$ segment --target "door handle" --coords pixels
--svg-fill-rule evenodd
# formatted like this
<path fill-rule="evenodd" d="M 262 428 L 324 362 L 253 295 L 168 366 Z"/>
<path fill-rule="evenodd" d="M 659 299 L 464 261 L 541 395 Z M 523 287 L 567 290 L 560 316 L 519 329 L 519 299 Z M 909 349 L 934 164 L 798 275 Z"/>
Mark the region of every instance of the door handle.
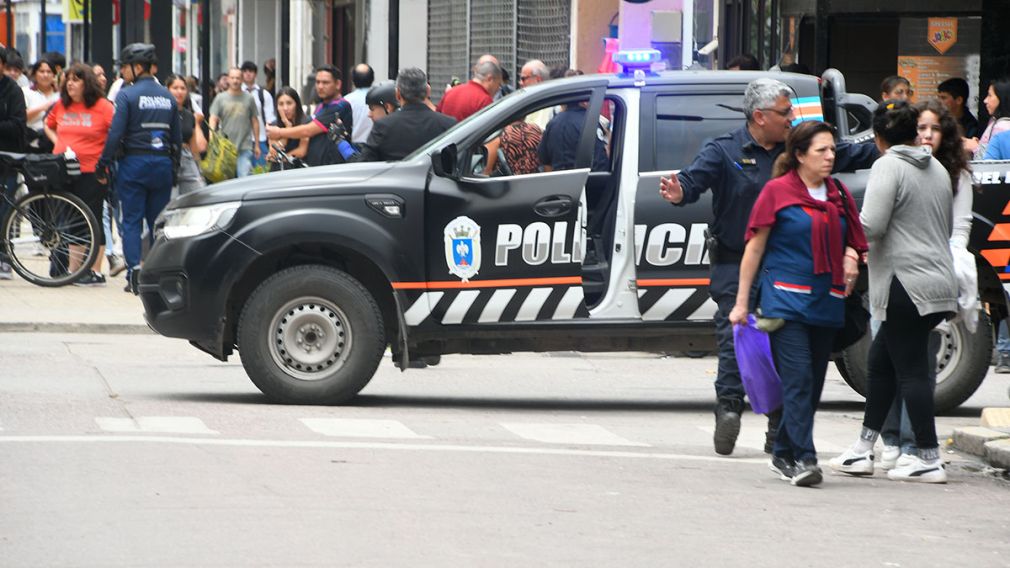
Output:
<path fill-rule="evenodd" d="M 551 218 L 558 217 L 568 214 L 571 210 L 573 205 L 573 200 L 568 195 L 554 195 L 543 198 L 534 205 L 534 212 L 543 217 L 547 217 Z"/>

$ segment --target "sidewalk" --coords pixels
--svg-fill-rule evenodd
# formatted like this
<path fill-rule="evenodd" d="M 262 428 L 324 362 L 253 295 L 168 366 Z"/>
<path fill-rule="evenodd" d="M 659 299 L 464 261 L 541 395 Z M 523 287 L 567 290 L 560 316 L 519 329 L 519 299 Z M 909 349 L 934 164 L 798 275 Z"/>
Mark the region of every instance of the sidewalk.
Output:
<path fill-rule="evenodd" d="M 125 280 L 122 276 L 110 279 L 105 287 L 79 287 L 73 285 L 55 288 L 47 288 L 36 286 L 15 275 L 13 280 L 0 282 L 0 332 L 64 332 L 87 333 L 152 333 L 144 321 L 142 303 L 138 297 L 123 291 Z"/>

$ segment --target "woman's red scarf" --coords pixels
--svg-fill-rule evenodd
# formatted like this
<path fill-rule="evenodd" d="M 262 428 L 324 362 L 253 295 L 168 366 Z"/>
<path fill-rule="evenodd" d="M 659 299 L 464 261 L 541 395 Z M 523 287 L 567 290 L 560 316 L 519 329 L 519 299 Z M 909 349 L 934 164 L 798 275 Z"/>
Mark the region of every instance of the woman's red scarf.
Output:
<path fill-rule="evenodd" d="M 769 181 L 762 190 L 751 213 L 745 239 L 750 240 L 759 228 L 771 227 L 775 224 L 777 211 L 787 207 L 796 206 L 823 211 L 826 215 L 812 214 L 811 249 L 813 256 L 815 274 L 832 273 L 832 285 L 844 287 L 843 263 L 844 251 L 846 244 L 861 254 L 867 251 L 868 247 L 855 203 L 846 187 L 844 200 L 839 190 L 840 182 L 829 177 L 825 181 L 828 199 L 824 202 L 813 198 L 797 172 L 793 171 Z M 844 243 L 841 237 L 839 207 L 844 207 L 844 215 L 848 221 Z"/>

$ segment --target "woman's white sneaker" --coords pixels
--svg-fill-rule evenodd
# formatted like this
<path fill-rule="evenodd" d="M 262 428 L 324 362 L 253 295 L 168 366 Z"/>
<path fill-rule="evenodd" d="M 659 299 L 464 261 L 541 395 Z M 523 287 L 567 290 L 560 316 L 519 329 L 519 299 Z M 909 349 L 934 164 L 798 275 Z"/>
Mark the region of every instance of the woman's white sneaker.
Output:
<path fill-rule="evenodd" d="M 889 470 L 887 474 L 889 479 L 895 480 L 928 483 L 947 483 L 947 477 L 943 461 L 940 459 L 925 461 L 917 456 L 902 456 L 901 462 L 893 469 Z"/>
<path fill-rule="evenodd" d="M 828 464 L 834 471 L 859 476 L 871 476 L 874 472 L 874 456 L 871 449 L 865 452 L 857 452 L 851 447 L 840 455 L 829 460 Z"/>
<path fill-rule="evenodd" d="M 889 470 L 895 467 L 898 460 L 901 455 L 901 450 L 900 446 L 891 446 L 885 445 L 880 457 L 880 465 L 883 470 Z"/>

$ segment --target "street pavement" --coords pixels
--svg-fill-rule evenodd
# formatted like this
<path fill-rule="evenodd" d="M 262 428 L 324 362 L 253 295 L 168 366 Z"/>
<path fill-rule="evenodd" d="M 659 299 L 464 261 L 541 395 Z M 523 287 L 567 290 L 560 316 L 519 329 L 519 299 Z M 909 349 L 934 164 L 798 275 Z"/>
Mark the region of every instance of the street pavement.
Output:
<path fill-rule="evenodd" d="M 518 354 L 503 356 L 445 356 L 439 366 L 400 373 L 386 356 L 375 378 L 352 405 L 338 407 L 270 405 L 247 379 L 237 357 L 223 364 L 182 342 L 146 333 L 105 333 L 102 329 L 143 330 L 138 301 L 110 284 L 106 289 L 16 290 L 16 282 L 0 283 L 0 504 L 0 566 L 567 566 L 662 565 L 709 566 L 1006 566 L 1010 551 L 1010 483 L 973 458 L 945 449 L 951 483 L 940 487 L 891 482 L 881 473 L 866 480 L 828 474 L 819 489 L 794 488 L 772 476 L 763 452 L 764 417 L 746 414 L 739 445 L 731 458 L 715 456 L 711 447 L 713 358 L 690 359 L 641 354 Z M 863 403 L 831 369 L 817 423 L 816 443 L 824 459 L 848 445 L 858 432 Z M 976 395 L 952 415 L 938 418 L 938 431 L 945 440 L 956 427 L 976 425 L 983 406 L 1005 406 L 1009 375 L 990 375 Z M 15 332 L 35 314 L 55 333 Z"/>
<path fill-rule="evenodd" d="M 111 278 L 105 287 L 88 287 L 68 286 L 49 288 L 36 286 L 15 275 L 13 280 L 0 282 L 0 332 L 23 331 L 78 332 L 93 333 L 138 333 L 149 332 L 144 322 L 142 305 L 138 297 L 123 291 L 125 277 Z"/>

